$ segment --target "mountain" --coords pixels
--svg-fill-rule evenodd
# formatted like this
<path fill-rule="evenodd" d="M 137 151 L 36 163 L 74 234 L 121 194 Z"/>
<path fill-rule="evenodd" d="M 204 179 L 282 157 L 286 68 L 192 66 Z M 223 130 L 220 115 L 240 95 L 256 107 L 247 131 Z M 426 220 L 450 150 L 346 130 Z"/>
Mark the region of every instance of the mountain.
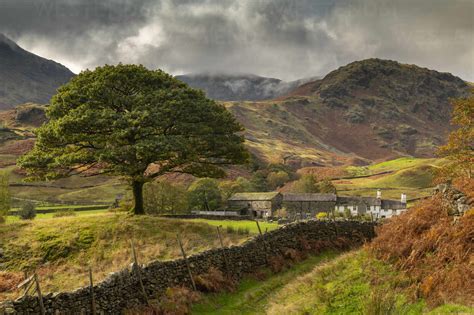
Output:
<path fill-rule="evenodd" d="M 432 157 L 436 147 L 443 143 L 452 127 L 449 122 L 451 110 L 450 99 L 467 96 L 471 87 L 466 82 L 450 74 L 388 60 L 368 59 L 354 62 L 333 71 L 321 79 L 305 80 L 290 82 L 250 75 L 226 75 L 208 74 L 177 76 L 182 80 L 195 87 L 205 90 L 209 97 L 220 100 L 246 128 L 247 145 L 257 157 L 268 162 L 287 163 L 297 168 L 309 166 L 357 165 L 404 156 Z M 11 104 L 40 96 L 33 88 L 40 77 L 45 83 L 49 72 L 51 77 L 46 85 L 51 94 L 45 92 L 41 102 L 45 103 L 56 88 L 73 74 L 61 65 L 41 58 L 24 51 L 12 42 L 2 37 L 0 48 L 0 58 L 6 66 L 0 69 L 0 105 L 11 107 Z M 4 114 L 3 124 L 7 126 L 38 125 L 44 120 L 44 113 L 34 104 L 19 107 Z M 20 94 L 4 93 L 18 90 Z M 11 82 L 24 82 L 16 85 Z"/>
<path fill-rule="evenodd" d="M 186 83 L 192 87 L 203 90 L 209 98 L 224 101 L 252 101 L 270 99 L 276 98 L 286 94 L 302 84 L 315 79 L 311 78 L 288 82 L 273 78 L 261 77 L 261 76 L 241 74 L 190 74 L 186 75 L 178 75 L 176 78 Z"/>
<path fill-rule="evenodd" d="M 44 104 L 49 102 L 50 97 L 55 94 L 57 88 L 68 81 L 74 74 L 68 69 L 62 65 L 53 61 L 38 56 L 26 51 L 4 35 L 0 33 L 0 109 L 8 109 L 20 104 L 31 102 Z"/>
<path fill-rule="evenodd" d="M 290 161 L 300 166 L 357 163 L 408 155 L 422 157 L 432 156 L 437 146 L 444 142 L 451 127 L 449 122 L 451 109 L 450 98 L 459 98 L 467 95 L 470 89 L 468 84 L 459 78 L 447 73 L 442 73 L 412 65 L 402 64 L 395 61 L 376 59 L 368 59 L 351 63 L 331 72 L 322 79 L 309 82 L 298 87 L 286 95 L 270 101 L 250 102 L 228 102 L 227 106 L 245 127 L 249 146 L 258 157 L 274 162 Z"/>

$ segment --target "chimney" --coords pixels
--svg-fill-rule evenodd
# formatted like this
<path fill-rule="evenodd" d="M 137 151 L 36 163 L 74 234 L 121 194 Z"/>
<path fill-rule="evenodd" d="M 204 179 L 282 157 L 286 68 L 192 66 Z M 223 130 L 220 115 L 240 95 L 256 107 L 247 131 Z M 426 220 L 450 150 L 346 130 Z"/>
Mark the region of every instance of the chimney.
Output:
<path fill-rule="evenodd" d="M 377 199 L 381 199 L 381 196 L 382 194 L 380 189 L 378 189 L 376 195 L 376 197 Z"/>
<path fill-rule="evenodd" d="M 402 193 L 401 196 L 401 203 L 405 203 L 406 205 L 407 201 L 407 197 L 405 193 Z"/>

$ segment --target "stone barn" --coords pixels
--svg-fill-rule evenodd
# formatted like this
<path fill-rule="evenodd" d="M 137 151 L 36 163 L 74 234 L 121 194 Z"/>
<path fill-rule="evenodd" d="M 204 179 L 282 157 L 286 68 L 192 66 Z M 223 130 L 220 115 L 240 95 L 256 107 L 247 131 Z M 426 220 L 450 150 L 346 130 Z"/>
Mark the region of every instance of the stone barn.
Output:
<path fill-rule="evenodd" d="M 324 212 L 329 212 L 333 211 L 337 201 L 337 194 L 306 193 L 285 193 L 283 196 L 283 205 L 286 209 L 290 216 L 299 214 L 299 216 L 306 217 L 314 217 L 317 213 Z"/>
<path fill-rule="evenodd" d="M 278 192 L 255 192 L 251 193 L 237 193 L 232 196 L 228 199 L 228 208 L 238 210 L 243 214 L 250 215 L 257 218 L 262 218 L 271 217 L 275 211 L 281 208 L 282 202 L 282 195 Z"/>

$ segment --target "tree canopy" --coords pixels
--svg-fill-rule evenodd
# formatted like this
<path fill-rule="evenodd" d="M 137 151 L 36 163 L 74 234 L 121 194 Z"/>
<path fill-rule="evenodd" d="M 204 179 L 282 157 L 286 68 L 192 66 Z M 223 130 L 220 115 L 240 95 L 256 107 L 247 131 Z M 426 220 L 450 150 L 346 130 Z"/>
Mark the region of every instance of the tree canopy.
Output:
<path fill-rule="evenodd" d="M 214 179 L 210 178 L 202 178 L 193 182 L 188 189 L 188 197 L 190 209 L 195 210 L 200 210 L 211 211 L 219 209 L 222 205 L 222 200 L 221 193 L 218 186 L 218 182 Z"/>
<path fill-rule="evenodd" d="M 474 89 L 473 89 L 469 98 L 453 100 L 453 109 L 451 123 L 458 128 L 450 133 L 447 144 L 439 148 L 438 153 L 441 156 L 445 157 L 452 162 L 444 167 L 445 177 L 452 177 L 450 178 L 460 177 L 473 178 L 474 154 Z"/>
<path fill-rule="evenodd" d="M 48 122 L 37 130 L 37 139 L 34 149 L 19 159 L 19 165 L 27 171 L 32 179 L 51 179 L 78 174 L 87 175 L 103 174 L 120 175 L 127 179 L 132 186 L 135 202 L 134 213 L 143 214 L 143 186 L 145 182 L 167 173 L 174 172 L 191 174 L 198 177 L 220 177 L 225 174 L 221 166 L 244 163 L 249 155 L 243 145 L 244 139 L 240 132 L 244 129 L 225 108 L 214 101 L 206 98 L 203 92 L 194 89 L 160 70 L 148 70 L 144 66 L 120 64 L 116 66 L 108 65 L 84 71 L 60 88 L 47 109 Z"/>
<path fill-rule="evenodd" d="M 158 182 L 149 182 L 144 185 L 144 208 L 146 213 L 151 214 L 173 214 L 186 213 L 188 210 L 188 202 L 187 191 L 185 187 L 179 184 L 174 184 L 166 180 L 162 180 Z"/>
<path fill-rule="evenodd" d="M 295 181 L 291 190 L 292 192 L 297 193 L 336 193 L 336 187 L 332 184 L 330 180 L 326 179 L 319 181 L 315 175 L 311 174 L 304 174 L 299 180 Z"/>

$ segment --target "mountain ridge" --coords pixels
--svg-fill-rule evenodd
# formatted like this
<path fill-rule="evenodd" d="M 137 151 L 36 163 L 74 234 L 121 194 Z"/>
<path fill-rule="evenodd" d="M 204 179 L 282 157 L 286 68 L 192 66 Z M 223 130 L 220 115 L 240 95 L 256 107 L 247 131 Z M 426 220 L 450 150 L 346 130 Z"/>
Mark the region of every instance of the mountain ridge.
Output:
<path fill-rule="evenodd" d="M 55 94 L 57 88 L 68 81 L 74 74 L 64 66 L 54 61 L 40 57 L 25 50 L 18 45 L 6 36 L 0 33 L 0 74 L 0 109 L 10 109 L 17 105 L 29 102 L 39 103 L 43 104 L 48 103 L 51 96 Z"/>
<path fill-rule="evenodd" d="M 395 61 L 378 59 L 367 59 L 348 64 L 331 72 L 322 79 L 303 84 L 288 94 L 273 100 L 254 102 L 230 102 L 226 105 L 238 118 L 246 128 L 246 135 L 250 146 L 255 154 L 273 162 L 288 160 L 288 156 L 297 156 L 295 163 L 304 166 L 346 163 L 350 161 L 379 160 L 402 156 L 429 157 L 433 155 L 436 147 L 443 143 L 450 129 L 451 98 L 465 97 L 471 88 L 465 81 L 448 73 L 442 73 L 413 65 L 402 64 Z"/>
<path fill-rule="evenodd" d="M 305 78 L 293 81 L 286 82 L 276 78 L 265 77 L 252 74 L 237 74 L 215 73 L 196 73 L 194 74 L 177 75 L 176 78 L 186 83 L 194 88 L 203 90 L 209 98 L 221 101 L 253 101 L 271 99 L 279 97 L 288 93 L 302 84 L 315 79 L 317 77 Z"/>
<path fill-rule="evenodd" d="M 443 143 L 451 127 L 449 122 L 451 110 L 450 99 L 466 96 L 471 88 L 467 83 L 454 75 L 394 61 L 374 58 L 353 62 L 332 71 L 322 78 L 316 80 L 306 79 L 290 82 L 248 74 L 190 74 L 175 77 L 189 83 L 193 87 L 203 89 L 209 97 L 219 100 L 229 109 L 246 129 L 247 145 L 257 157 L 268 162 L 290 163 L 296 168 L 310 166 L 360 164 L 403 156 L 431 157 L 436 147 Z M 29 53 L 4 36 L 0 36 L 0 62 L 10 53 L 15 61 L 0 69 L 0 110 L 13 108 L 15 103 L 46 103 L 57 88 L 74 74 L 61 65 Z M 61 74 L 47 84 L 41 95 L 32 88 L 38 80 L 48 75 L 48 71 Z M 31 121 L 38 123 L 34 118 L 36 107 L 26 106 L 20 112 Z M 22 92 L 20 100 L 14 92 Z M 39 101 L 34 101 L 38 96 L 45 96 Z M 21 63 L 26 56 L 29 62 Z M 19 79 L 19 88 L 14 85 Z M 9 80 L 8 75 L 13 78 L 18 80 Z"/>

